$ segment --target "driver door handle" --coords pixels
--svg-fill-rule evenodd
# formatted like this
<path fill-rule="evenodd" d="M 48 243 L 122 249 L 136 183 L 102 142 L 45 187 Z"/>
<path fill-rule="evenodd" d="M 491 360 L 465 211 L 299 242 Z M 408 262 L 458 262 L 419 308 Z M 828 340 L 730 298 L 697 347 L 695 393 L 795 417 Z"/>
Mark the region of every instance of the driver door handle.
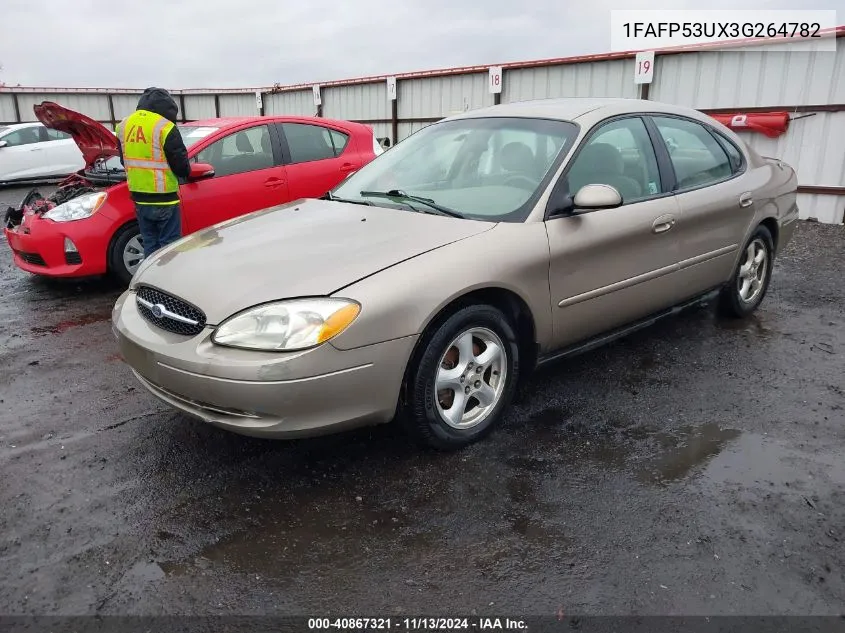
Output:
<path fill-rule="evenodd" d="M 347 172 L 354 171 L 356 168 L 354 164 L 350 163 L 343 163 L 340 168 L 341 173 L 342 172 Z"/>
<path fill-rule="evenodd" d="M 268 178 L 264 184 L 266 187 L 271 188 L 279 187 L 285 184 L 284 180 L 280 178 Z"/>
<path fill-rule="evenodd" d="M 670 214 L 658 217 L 652 224 L 652 229 L 653 233 L 662 233 L 668 231 L 673 228 L 675 221 L 675 217 Z"/>
<path fill-rule="evenodd" d="M 740 196 L 739 201 L 739 207 L 744 208 L 751 206 L 753 202 L 752 194 L 750 192 L 746 192 Z"/>

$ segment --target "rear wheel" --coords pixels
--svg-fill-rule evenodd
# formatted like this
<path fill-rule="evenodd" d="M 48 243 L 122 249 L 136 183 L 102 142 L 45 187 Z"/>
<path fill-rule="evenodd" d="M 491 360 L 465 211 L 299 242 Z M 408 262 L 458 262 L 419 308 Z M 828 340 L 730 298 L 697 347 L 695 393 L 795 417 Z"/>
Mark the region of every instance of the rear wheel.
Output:
<path fill-rule="evenodd" d="M 766 227 L 761 225 L 755 231 L 745 246 L 739 262 L 730 282 L 722 289 L 720 299 L 720 311 L 723 315 L 734 318 L 743 318 L 754 312 L 763 300 L 769 286 L 773 264 L 774 247 L 771 233 Z"/>
<path fill-rule="evenodd" d="M 138 223 L 133 222 L 126 225 L 119 230 L 112 241 L 108 258 L 110 273 L 123 284 L 128 285 L 132 277 L 144 259 L 143 244 Z"/>
<path fill-rule="evenodd" d="M 443 450 L 454 450 L 477 441 L 491 431 L 514 396 L 519 374 L 519 350 L 515 333 L 506 316 L 495 307 L 484 305 L 464 307 L 444 321 L 424 342 L 425 348 L 409 372 L 406 387 L 407 400 L 404 415 L 406 425 L 411 434 L 429 446 Z"/>

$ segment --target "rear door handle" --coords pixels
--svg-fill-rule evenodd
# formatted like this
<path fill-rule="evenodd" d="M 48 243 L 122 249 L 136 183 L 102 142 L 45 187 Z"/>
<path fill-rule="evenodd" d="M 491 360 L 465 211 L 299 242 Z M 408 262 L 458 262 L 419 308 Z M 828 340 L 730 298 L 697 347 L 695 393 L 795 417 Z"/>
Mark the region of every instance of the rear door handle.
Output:
<path fill-rule="evenodd" d="M 655 233 L 662 233 L 670 230 L 674 226 L 675 222 L 675 217 L 672 215 L 665 215 L 659 217 L 653 222 L 652 227 L 652 231 Z"/>
<path fill-rule="evenodd" d="M 750 207 L 753 203 L 752 193 L 748 192 L 741 195 L 739 199 L 739 206 L 743 208 Z"/>
<path fill-rule="evenodd" d="M 264 186 L 270 188 L 274 188 L 282 186 L 285 184 L 285 180 L 278 178 L 270 178 L 265 181 Z"/>

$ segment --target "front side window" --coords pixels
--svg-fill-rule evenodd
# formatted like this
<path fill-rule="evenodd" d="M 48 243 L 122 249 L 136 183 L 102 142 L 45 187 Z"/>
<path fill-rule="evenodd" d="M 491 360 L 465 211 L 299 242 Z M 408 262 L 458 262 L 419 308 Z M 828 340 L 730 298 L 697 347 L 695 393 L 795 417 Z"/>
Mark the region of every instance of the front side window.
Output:
<path fill-rule="evenodd" d="M 4 136 L 2 140 L 6 141 L 7 146 L 10 147 L 22 146 L 41 142 L 42 140 L 40 132 L 41 128 L 39 127 L 27 127 L 12 132 Z"/>
<path fill-rule="evenodd" d="M 212 164 L 215 171 L 215 178 L 270 168 L 275 164 L 269 127 L 265 124 L 232 133 L 206 147 L 196 155 L 196 162 Z"/>
<path fill-rule="evenodd" d="M 189 148 L 199 141 L 216 132 L 220 128 L 206 126 L 184 125 L 181 124 L 177 126 L 186 148 Z"/>
<path fill-rule="evenodd" d="M 366 196 L 366 192 L 387 192 L 395 190 L 411 196 L 424 198 L 467 218 L 496 221 L 523 222 L 547 184 L 556 165 L 577 136 L 578 128 L 573 122 L 533 118 L 479 117 L 452 120 L 429 125 L 402 141 L 351 176 L 332 192 L 336 197 L 367 201 L 377 205 L 390 206 L 392 201 L 375 196 Z"/>
<path fill-rule="evenodd" d="M 624 118 L 607 123 L 598 128 L 588 139 L 575 157 L 567 174 L 569 191 L 573 197 L 584 186 L 590 184 L 602 184 L 614 187 L 621 196 L 624 204 L 641 200 L 662 193 L 660 175 L 654 149 L 644 122 L 639 118 Z"/>
<path fill-rule="evenodd" d="M 704 126 L 689 120 L 671 117 L 652 117 L 667 147 L 676 177 L 676 187 L 680 190 L 704 186 L 718 182 L 730 177 L 734 172 L 726 151 Z"/>

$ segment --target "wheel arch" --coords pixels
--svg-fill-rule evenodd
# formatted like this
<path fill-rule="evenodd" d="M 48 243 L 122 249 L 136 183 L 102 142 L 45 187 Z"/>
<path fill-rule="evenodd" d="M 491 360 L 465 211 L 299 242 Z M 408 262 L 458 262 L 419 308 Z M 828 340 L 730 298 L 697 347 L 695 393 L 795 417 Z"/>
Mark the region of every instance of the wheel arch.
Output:
<path fill-rule="evenodd" d="M 485 286 L 467 291 L 453 298 L 431 314 L 420 329 L 421 333 L 410 355 L 404 373 L 402 388 L 402 400 L 404 397 L 410 370 L 417 364 L 433 331 L 439 327 L 452 315 L 462 308 L 472 305 L 490 305 L 502 311 L 509 320 L 517 335 L 520 357 L 519 388 L 523 385 L 532 372 L 537 363 L 538 353 L 536 327 L 536 320 L 526 300 L 515 291 L 499 286 Z"/>
<path fill-rule="evenodd" d="M 112 251 L 119 236 L 128 228 L 133 225 L 138 226 L 137 219 L 133 218 L 127 220 L 119 225 L 112 233 L 109 240 L 106 252 L 106 256 L 107 272 L 111 273 L 113 271 L 112 260 Z"/>

